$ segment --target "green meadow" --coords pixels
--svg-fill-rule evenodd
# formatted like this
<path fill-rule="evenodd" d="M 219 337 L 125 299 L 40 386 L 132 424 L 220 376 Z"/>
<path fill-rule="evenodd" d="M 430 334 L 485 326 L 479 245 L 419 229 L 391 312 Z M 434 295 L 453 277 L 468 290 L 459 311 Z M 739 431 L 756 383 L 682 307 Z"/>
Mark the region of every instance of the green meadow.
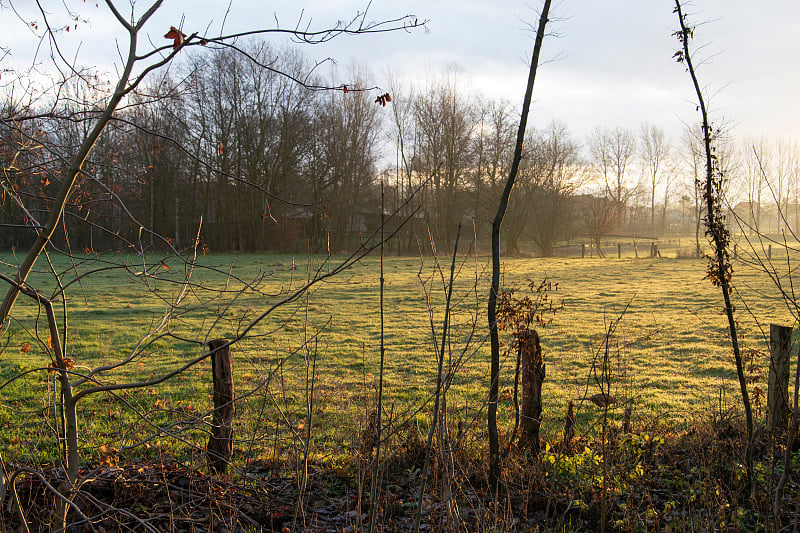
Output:
<path fill-rule="evenodd" d="M 331 271 L 341 258 L 263 254 L 211 254 L 198 257 L 192 269 L 172 258 L 143 264 L 137 256 L 90 254 L 79 257 L 49 256 L 28 283 L 49 297 L 57 288 L 51 271 L 59 272 L 67 305 L 57 298 L 57 320 L 67 323 L 66 351 L 79 373 L 132 358 L 128 362 L 97 377 L 105 384 L 153 379 L 202 354 L 205 340 L 243 336 L 233 348 L 237 409 L 237 457 L 244 460 L 268 460 L 298 453 L 311 423 L 310 457 L 321 464 L 344 464 L 357 449 L 378 394 L 381 348 L 380 259 L 372 255 L 267 313 L 317 275 Z M 657 423 L 681 429 L 711 410 L 736 406 L 738 387 L 720 293 L 705 277 L 706 260 L 671 258 L 513 258 L 503 260 L 502 286 L 519 296 L 530 295 L 527 280 L 547 279 L 558 285 L 548 296 L 564 305 L 540 331 L 546 364 L 544 436 L 558 435 L 567 403 L 599 392 L 595 369 L 607 356 L 612 392 L 620 401 L 611 416 L 621 416 L 621 405 L 631 408 L 634 420 L 642 427 Z M 430 418 L 450 268 L 448 258 L 387 256 L 384 260 L 384 413 L 391 426 L 424 435 Z M 84 455 L 99 460 L 144 458 L 164 451 L 188 459 L 202 453 L 211 419 L 211 373 L 208 359 L 175 377 L 152 387 L 87 396 L 78 406 Z M 0 349 L 2 456 L 48 462 L 56 456 L 53 373 L 48 373 L 47 327 L 43 311 L 21 296 Z M 477 444 L 483 442 L 489 362 L 486 305 L 489 281 L 488 256 L 460 255 L 457 260 L 451 308 L 451 325 L 444 353 L 449 424 L 473 429 Z M 762 270 L 739 260 L 735 265 L 736 309 L 752 389 L 765 390 L 769 323 L 795 323 L 773 282 Z M 512 390 L 515 356 L 504 349 L 500 415 L 507 431 L 513 420 Z M 599 414 L 595 407 L 586 401 L 579 406 L 579 423 L 588 428 Z M 7 253 L 0 255 L 2 273 L 11 276 L 20 257 Z M 757 413 L 767 400 L 756 396 Z"/>

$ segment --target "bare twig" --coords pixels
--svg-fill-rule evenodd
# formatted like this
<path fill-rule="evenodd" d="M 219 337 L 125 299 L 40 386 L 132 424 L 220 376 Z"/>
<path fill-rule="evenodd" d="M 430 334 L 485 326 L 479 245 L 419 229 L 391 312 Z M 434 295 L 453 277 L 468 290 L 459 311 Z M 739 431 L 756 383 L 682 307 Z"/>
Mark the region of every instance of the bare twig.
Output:
<path fill-rule="evenodd" d="M 442 374 L 446 342 L 449 332 L 450 308 L 450 303 L 452 295 L 456 258 L 461 229 L 460 223 L 457 230 L 451 266 L 450 281 L 448 286 L 445 307 L 441 345 L 438 355 L 438 365 L 433 414 L 432 420 L 427 439 L 426 448 L 426 454 L 420 479 L 420 483 L 415 520 L 414 531 L 418 532 L 420 527 L 424 492 L 427 480 L 427 475 L 430 462 L 433 438 L 435 432 L 437 428 L 437 422 L 439 411 L 440 395 L 442 388 Z"/>

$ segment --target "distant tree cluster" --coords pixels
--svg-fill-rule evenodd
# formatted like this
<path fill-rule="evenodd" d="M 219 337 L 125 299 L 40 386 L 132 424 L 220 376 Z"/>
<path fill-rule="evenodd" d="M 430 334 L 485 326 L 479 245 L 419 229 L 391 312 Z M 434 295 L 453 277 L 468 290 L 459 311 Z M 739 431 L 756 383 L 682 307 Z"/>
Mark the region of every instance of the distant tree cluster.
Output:
<path fill-rule="evenodd" d="M 205 246 L 217 250 L 252 250 L 279 249 L 301 238 L 321 240 L 324 233 L 342 240 L 350 228 L 353 211 L 367 205 L 377 174 L 375 163 L 378 128 L 377 112 L 368 92 L 315 91 L 309 88 L 315 80 L 305 80 L 305 86 L 294 81 L 311 68 L 300 54 L 257 43 L 246 50 L 247 58 L 226 48 L 189 61 L 184 78 L 164 77 L 156 84 L 138 92 L 117 112 L 83 167 L 85 178 L 68 206 L 61 243 L 67 238 L 84 248 L 116 245 L 116 235 L 138 240 L 141 226 L 172 239 L 177 246 L 193 241 L 199 229 Z M 93 95 L 81 93 L 60 99 L 58 108 L 37 114 L 40 118 L 19 123 L 4 122 L 2 136 L 3 167 L 7 170 L 4 186 L 11 187 L 23 198 L 31 220 L 48 209 L 50 182 L 59 179 L 61 152 L 68 153 L 81 139 L 81 130 L 95 112 Z M 8 195 L 0 208 L 0 223 L 11 224 L 0 239 L 2 246 L 25 246 L 34 237 L 18 202 L 11 201 Z M 33 109 L 16 109 L 11 96 L 5 96 L 3 117 L 31 116 Z M 120 216 L 123 209 L 133 216 Z"/>
<path fill-rule="evenodd" d="M 389 101 L 365 89 L 367 76 L 353 68 L 351 84 L 339 90 L 314 90 L 325 83 L 307 76 L 314 68 L 301 53 L 253 42 L 241 52 L 223 48 L 208 54 L 189 56 L 179 76 L 175 71 L 136 93 L 117 112 L 84 165 L 79 187 L 68 203 L 55 243 L 74 249 L 108 249 L 125 242 L 154 245 L 153 235 L 167 236 L 178 248 L 194 241 L 199 232 L 204 247 L 217 251 L 351 250 L 380 222 L 380 180 L 387 191 L 386 211 L 404 210 L 410 220 L 398 239 L 402 251 L 411 251 L 430 235 L 441 247 L 451 245 L 459 222 L 474 224 L 479 236 L 485 236 L 510 164 L 518 113 L 509 103 L 475 97 L 463 89 L 457 73 L 451 71 L 424 87 L 392 88 Z M 566 124 L 556 122 L 529 130 L 522 165 L 502 234 L 507 252 L 520 253 L 523 240 L 543 256 L 553 255 L 560 243 L 579 237 L 595 244 L 600 254 L 602 240 L 612 234 L 661 235 L 666 231 L 699 231 L 700 201 L 696 188 L 697 140 L 688 136 L 674 144 L 658 126 L 644 124 L 638 134 L 623 128 L 598 127 L 584 144 L 572 137 Z M 27 247 L 35 237 L 35 228 L 49 210 L 56 184 L 102 99 L 102 80 L 95 80 L 97 90 L 67 86 L 57 102 L 18 102 L 5 92 L 0 109 L 0 154 L 4 171 L 0 184 L 0 248 Z M 798 219 L 798 156 L 794 144 L 762 140 L 722 154 L 731 176 L 730 195 L 751 226 L 781 228 L 776 206 Z M 402 204 L 413 193 L 420 210 Z"/>

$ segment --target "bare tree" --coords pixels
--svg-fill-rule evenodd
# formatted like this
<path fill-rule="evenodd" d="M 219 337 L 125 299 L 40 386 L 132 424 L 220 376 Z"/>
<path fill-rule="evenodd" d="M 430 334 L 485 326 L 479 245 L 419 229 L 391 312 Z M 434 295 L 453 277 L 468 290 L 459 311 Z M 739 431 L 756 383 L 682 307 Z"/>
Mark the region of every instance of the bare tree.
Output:
<path fill-rule="evenodd" d="M 406 91 L 396 77 L 391 72 L 388 76 L 388 85 L 392 99 L 392 127 L 389 135 L 391 142 L 395 142 L 394 191 L 394 208 L 401 208 L 401 215 L 407 215 L 406 209 L 411 209 L 411 206 L 402 207 L 402 199 L 408 196 L 420 183 L 419 176 L 416 176 L 410 159 L 413 154 L 414 140 L 413 111 L 413 104 L 416 98 L 413 88 Z M 415 227 L 412 221 L 404 235 L 399 240 L 399 250 L 410 254 L 415 244 Z"/>
<path fill-rule="evenodd" d="M 524 140 L 536 73 L 550 7 L 550 0 L 545 0 L 538 25 L 523 104 L 512 163 L 492 226 L 492 277 L 489 295 L 487 316 L 490 333 L 490 342 L 491 350 L 489 404 L 487 422 L 489 438 L 490 467 L 489 476 L 490 488 L 496 495 L 500 488 L 500 476 L 501 472 L 499 438 L 497 423 L 497 409 L 499 390 L 500 358 L 500 349 L 496 309 L 499 290 L 500 266 L 500 230 L 508 205 L 509 200 L 517 175 L 522 156 Z"/>
<path fill-rule="evenodd" d="M 577 217 L 571 203 L 572 195 L 583 180 L 581 162 L 579 158 L 579 145 L 571 139 L 565 123 L 553 122 L 546 129 L 530 133 L 525 156 L 519 170 L 515 194 L 511 200 L 503 235 L 506 240 L 508 252 L 519 254 L 518 240 L 525 234 L 530 235 L 539 255 L 546 257 L 552 256 L 557 242 L 568 234 Z"/>
<path fill-rule="evenodd" d="M 633 162 L 636 154 L 636 139 L 631 131 L 618 127 L 613 129 L 597 127 L 588 140 L 589 154 L 607 194 L 621 210 L 618 216 L 621 224 L 625 222 L 625 207 L 630 186 L 628 180 L 629 165 Z"/>
<path fill-rule="evenodd" d="M 185 336 L 175 334 L 175 317 L 197 308 L 185 300 L 190 291 L 198 297 L 200 309 L 215 299 L 224 315 L 241 292 L 259 291 L 259 280 L 237 280 L 242 288 L 231 292 L 205 287 L 193 281 L 200 241 L 198 212 L 194 236 L 186 236 L 186 250 L 178 250 L 179 231 L 172 237 L 158 233 L 130 209 L 115 179 L 123 169 L 132 184 L 154 184 L 165 161 L 124 169 L 116 146 L 134 130 L 147 135 L 152 146 L 169 145 L 220 183 L 246 185 L 248 192 L 237 197 L 243 203 L 254 197 L 260 202 L 272 195 L 255 155 L 267 140 L 257 136 L 246 138 L 232 161 L 213 164 L 203 155 L 203 148 L 224 158 L 229 147 L 222 142 L 237 135 L 243 137 L 263 115 L 246 117 L 244 108 L 222 105 L 218 108 L 229 121 L 219 120 L 220 130 L 215 144 L 174 133 L 186 115 L 181 109 L 148 122 L 136 116 L 148 100 L 164 101 L 175 87 L 186 91 L 186 85 L 157 84 L 153 94 L 145 83 L 170 65 L 189 48 L 231 49 L 244 58 L 226 88 L 243 97 L 247 96 L 236 83 L 251 82 L 249 95 L 257 100 L 264 95 L 258 84 L 262 78 L 242 75 L 247 69 L 274 74 L 310 91 L 339 89 L 344 93 L 345 86 L 315 85 L 306 71 L 301 77 L 239 47 L 244 34 L 204 35 L 199 31 L 187 35 L 177 28 L 166 28 L 164 45 L 144 41 L 145 30 L 164 0 L 152 0 L 144 8 L 131 4 L 127 14 L 111 0 L 105 0 L 104 7 L 127 35 L 126 51 L 119 66 L 119 76 L 109 88 L 60 49 L 67 33 L 53 15 L 59 4 L 36 3 L 40 48 L 49 53 L 51 83 L 40 91 L 35 77 L 45 68 L 37 61 L 30 71 L 18 73 L 7 94 L 23 94 L 23 103 L 8 102 L 0 123 L 16 144 L 11 150 L 23 149 L 31 154 L 23 157 L 36 165 L 15 173 L 17 157 L 4 157 L 3 187 L 36 238 L 16 271 L 0 275 L 9 288 L 0 310 L 0 327 L 6 332 L 16 320 L 15 303 L 22 293 L 48 317 L 46 331 L 32 330 L 33 341 L 41 344 L 51 363 L 35 371 L 46 377 L 51 371 L 59 384 L 53 407 L 61 415 L 61 424 L 56 428 L 64 456 L 64 484 L 57 488 L 60 526 L 65 526 L 78 486 L 80 455 L 77 404 L 94 394 L 118 394 L 131 389 L 156 386 L 194 367 L 212 354 L 204 348 L 219 319 Z M 89 283 L 93 274 L 111 269 L 123 270 L 144 291 L 164 300 L 164 314 L 153 318 L 150 330 L 134 346 L 118 348 L 119 360 L 91 368 L 83 354 L 70 355 L 69 291 L 81 283 Z M 134 254 L 133 264 L 121 256 L 105 260 L 102 266 L 84 270 L 65 249 L 75 268 L 65 272 L 48 263 L 52 294 L 31 285 L 27 279 L 42 255 L 57 249 L 56 231 L 69 243 L 71 230 L 64 217 L 70 213 L 95 229 L 113 236 L 118 248 Z M 362 12 L 349 21 L 316 31 L 305 24 L 291 30 L 258 27 L 246 35 L 287 34 L 300 43 L 320 44 L 340 35 L 374 33 L 417 26 L 419 21 L 411 17 L 371 23 Z M 308 281 L 297 289 L 276 297 L 239 329 L 233 337 L 214 351 L 247 337 L 274 310 L 297 300 L 311 286 L 342 271 L 376 246 L 373 242 L 325 272 L 310 273 Z M 160 342 L 187 342 L 199 348 L 184 361 L 143 375 L 134 371 L 130 380 L 116 381 L 113 372 L 145 360 Z M 87 202 L 110 202 L 112 212 L 130 227 L 128 235 L 102 226 L 88 216 Z M 41 200 L 42 211 L 30 211 L 31 198 L 18 193 L 17 180 L 29 181 L 45 179 L 49 188 Z M 182 267 L 184 274 L 176 280 L 162 279 L 161 268 L 168 269 L 167 259 Z M 150 256 L 148 246 L 150 234 L 167 253 Z M 167 118 L 178 118 L 166 131 L 148 130 Z M 168 294 L 158 291 L 157 285 L 166 283 L 177 288 Z M 86 199 L 84 191 L 91 186 L 103 195 Z M 41 128 L 29 129 L 46 122 L 41 138 L 30 137 Z M 71 128 L 69 142 L 63 141 L 65 125 Z M 83 89 L 71 93 L 65 89 L 72 83 Z M 174 183 L 186 185 L 183 175 Z M 74 15 L 67 10 L 65 17 L 72 21 Z M 207 288 L 213 295 L 199 296 Z M 150 219 L 156 219 L 151 203 Z M 229 104 L 248 104 L 246 99 Z"/>
<path fill-rule="evenodd" d="M 599 257 L 605 257 L 602 247 L 602 240 L 621 225 L 620 214 L 624 208 L 605 193 L 601 192 L 596 194 L 586 194 L 575 197 L 573 201 L 577 212 L 581 213 L 582 225 L 582 232 L 589 236 Z"/>
<path fill-rule="evenodd" d="M 703 214 L 703 190 L 701 177 L 702 159 L 702 144 L 695 133 L 693 129 L 687 127 L 684 131 L 682 138 L 683 152 L 683 162 L 686 170 L 687 182 L 685 186 L 688 191 L 693 205 L 695 244 L 695 256 L 700 259 L 701 255 L 700 231 Z"/>
<path fill-rule="evenodd" d="M 768 175 L 772 174 L 773 160 L 772 148 L 766 139 L 762 138 L 758 140 L 749 140 L 742 143 L 739 149 L 741 155 L 742 167 L 740 174 L 740 187 L 744 190 L 746 205 L 740 206 L 739 211 L 740 216 L 744 215 L 741 211 L 746 210 L 746 222 L 755 232 L 767 231 L 762 211 L 762 205 L 767 204 L 768 188 L 769 184 L 762 178 L 762 169 Z"/>
<path fill-rule="evenodd" d="M 739 204 L 738 214 L 754 232 L 773 233 L 780 233 L 792 216 L 796 221 L 798 211 L 796 207 L 793 214 L 790 204 L 793 195 L 797 199 L 797 178 L 800 165 L 796 143 L 783 139 L 771 139 L 764 137 L 758 139 L 747 139 L 741 142 L 737 153 L 741 163 L 739 171 L 741 193 L 746 197 L 745 204 Z"/>
<path fill-rule="evenodd" d="M 650 202 L 650 227 L 655 228 L 655 200 L 657 187 L 667 179 L 669 175 L 668 163 L 671 151 L 671 145 L 663 130 L 657 126 L 645 123 L 641 127 L 639 144 L 639 156 L 644 178 L 646 176 Z M 665 211 L 667 194 L 665 194 Z M 669 188 L 667 183 L 667 193 Z"/>
<path fill-rule="evenodd" d="M 352 92 L 341 94 L 332 92 L 325 95 L 320 103 L 315 122 L 316 141 L 315 156 L 321 160 L 313 165 L 318 171 L 312 173 L 311 179 L 315 181 L 313 187 L 325 207 L 325 231 L 333 250 L 342 250 L 348 235 L 357 237 L 359 231 L 367 231 L 362 219 L 364 214 L 354 211 L 354 206 L 366 205 L 365 199 L 370 196 L 375 175 L 376 145 L 379 123 L 375 105 L 368 92 Z M 351 77 L 356 87 L 366 84 L 364 74 L 353 72 Z"/>
<path fill-rule="evenodd" d="M 795 189 L 799 163 L 797 143 L 786 139 L 776 139 L 776 149 L 775 182 L 773 185 L 773 189 L 778 210 L 784 214 L 783 216 L 776 216 L 776 229 L 777 233 L 781 233 L 784 221 L 783 219 L 790 216 L 789 204 L 792 193 L 797 194 Z"/>
<path fill-rule="evenodd" d="M 317 92 L 308 91 L 291 79 L 301 77 L 315 83 L 317 78 L 305 76 L 313 67 L 296 49 L 275 49 L 264 41 L 239 45 L 246 55 L 231 49 L 222 49 L 191 59 L 189 76 L 192 84 L 186 90 L 189 130 L 195 132 L 190 145 L 200 161 L 193 161 L 192 191 L 196 210 L 184 209 L 190 213 L 201 213 L 210 224 L 204 236 L 211 249 L 259 250 L 269 247 L 281 248 L 285 246 L 281 224 L 297 203 L 311 203 L 318 199 L 309 183 L 310 163 L 314 148 L 313 118 Z M 268 61 L 274 70 L 263 69 L 260 65 Z M 291 73 L 289 78 L 279 72 Z"/>
<path fill-rule="evenodd" d="M 431 184 L 425 195 L 425 215 L 434 237 L 443 245 L 449 247 L 454 241 L 456 227 L 464 214 L 466 202 L 462 200 L 463 187 L 469 178 L 469 172 L 473 165 L 472 160 L 471 140 L 474 126 L 472 103 L 460 92 L 457 73 L 452 71 L 440 81 L 418 94 L 414 102 L 414 136 L 415 142 L 411 158 L 413 170 L 421 176 L 432 177 Z"/>
<path fill-rule="evenodd" d="M 514 136 L 513 109 L 509 103 L 504 101 L 488 100 L 479 103 L 476 121 L 477 132 L 474 138 L 475 167 L 472 180 L 473 210 L 481 228 L 488 224 L 502 192 L 502 181 L 507 175 L 514 144 Z"/>

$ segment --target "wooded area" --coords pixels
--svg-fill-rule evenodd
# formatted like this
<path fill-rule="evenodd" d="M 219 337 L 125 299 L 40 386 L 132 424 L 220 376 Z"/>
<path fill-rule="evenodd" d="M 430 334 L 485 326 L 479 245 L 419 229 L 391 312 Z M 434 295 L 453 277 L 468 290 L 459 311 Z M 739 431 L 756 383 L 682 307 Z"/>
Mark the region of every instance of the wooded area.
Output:
<path fill-rule="evenodd" d="M 326 86 L 325 79 L 303 77 L 313 67 L 300 51 L 250 39 L 241 53 L 229 48 L 186 53 L 179 66 L 130 94 L 102 133 L 83 166 L 78 187 L 65 207 L 64 226 L 52 237 L 59 248 L 101 250 L 164 246 L 161 236 L 179 249 L 192 244 L 199 233 L 203 248 L 212 251 L 343 251 L 355 249 L 380 224 L 379 197 L 380 182 L 386 187 L 386 211 L 409 215 L 413 207 L 403 203 L 420 187 L 413 203 L 422 207 L 408 222 L 395 246 L 400 252 L 419 253 L 418 238 L 427 241 L 429 230 L 440 247 L 450 247 L 457 223 L 474 224 L 480 240 L 488 239 L 490 220 L 510 164 L 518 112 L 509 102 L 490 100 L 466 92 L 457 72 L 445 72 L 429 87 L 392 87 L 390 103 L 376 105 L 374 91 L 356 90 L 369 85 L 367 72 L 355 67 L 343 74 L 354 83 L 348 91 L 312 90 Z M 698 169 L 700 142 L 687 133 L 682 139 L 669 139 L 657 125 L 643 123 L 639 132 L 599 125 L 587 140 L 576 139 L 563 122 L 529 128 L 519 176 L 503 228 L 504 249 L 518 255 L 523 240 L 539 255 L 552 256 L 556 246 L 580 237 L 600 249 L 608 235 L 655 237 L 695 233 L 700 225 L 702 203 L 694 185 Z M 4 91 L 0 115 L 0 155 L 5 172 L 0 210 L 0 248 L 24 249 L 32 243 L 68 170 L 69 156 L 80 144 L 88 126 L 97 119 L 106 84 L 101 78 L 88 85 L 66 83 L 55 99 L 35 99 Z M 771 200 L 774 193 L 785 216 L 797 222 L 799 150 L 789 141 L 761 139 L 757 143 L 720 139 L 719 153 L 726 171 L 729 202 L 750 228 L 777 233 L 784 224 Z M 761 180 L 760 164 L 770 181 Z"/>

